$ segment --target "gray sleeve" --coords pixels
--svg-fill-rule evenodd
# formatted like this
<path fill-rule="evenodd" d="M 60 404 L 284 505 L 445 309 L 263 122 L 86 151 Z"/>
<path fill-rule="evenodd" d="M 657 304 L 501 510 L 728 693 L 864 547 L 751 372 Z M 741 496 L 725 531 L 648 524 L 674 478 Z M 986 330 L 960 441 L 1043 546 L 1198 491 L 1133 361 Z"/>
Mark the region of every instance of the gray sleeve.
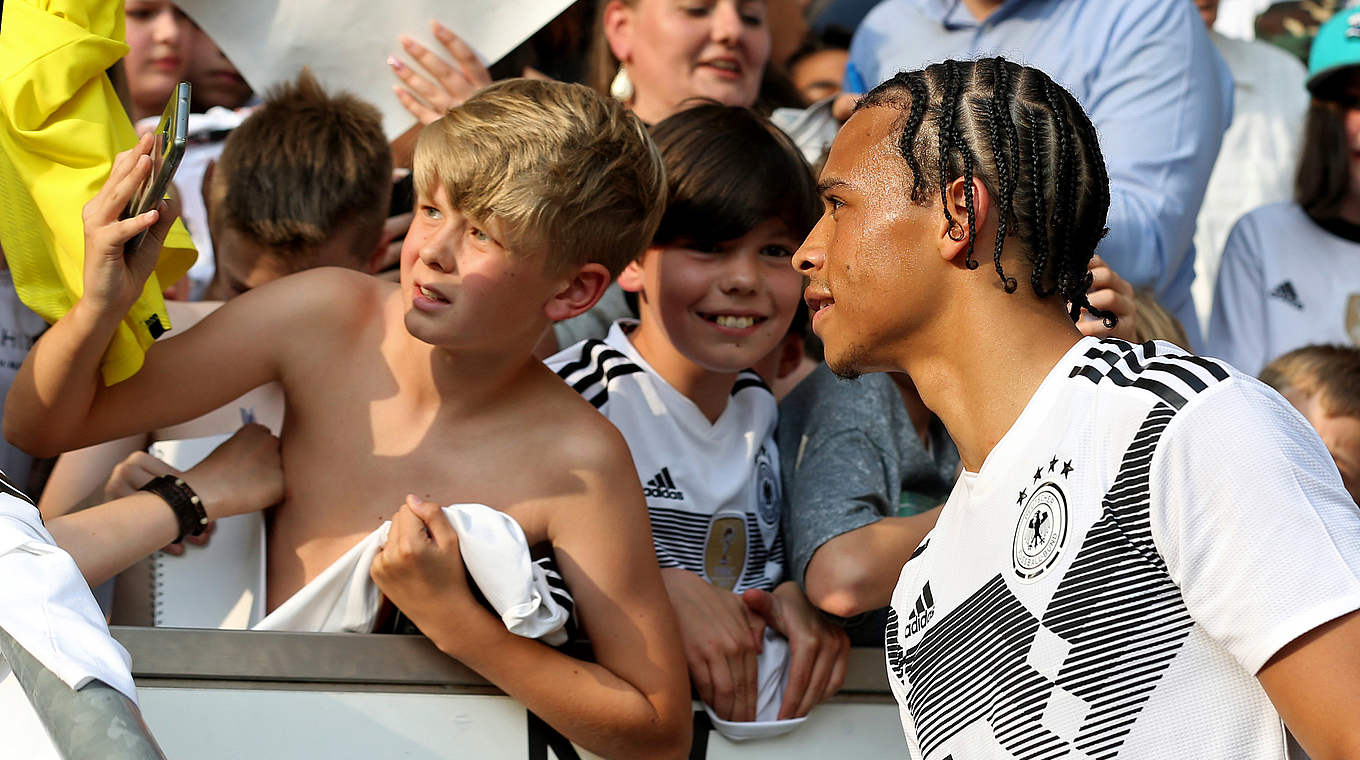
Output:
<path fill-rule="evenodd" d="M 806 568 L 814 552 L 830 539 L 877 521 L 891 514 L 889 495 L 897 490 L 892 483 L 892 470 L 884 453 L 862 430 L 843 430 L 828 436 L 801 440 L 790 462 L 793 466 L 784 470 L 785 500 L 784 528 L 792 578 L 804 587 Z"/>

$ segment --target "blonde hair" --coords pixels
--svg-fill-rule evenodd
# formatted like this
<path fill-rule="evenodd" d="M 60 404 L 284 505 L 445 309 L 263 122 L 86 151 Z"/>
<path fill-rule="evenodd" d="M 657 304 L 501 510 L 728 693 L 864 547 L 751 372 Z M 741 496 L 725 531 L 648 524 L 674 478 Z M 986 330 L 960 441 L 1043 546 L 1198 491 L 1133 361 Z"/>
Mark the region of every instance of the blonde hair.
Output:
<path fill-rule="evenodd" d="M 1272 361 L 1261 371 L 1260 380 L 1281 393 L 1297 392 L 1307 397 L 1316 397 L 1319 406 L 1326 415 L 1360 417 L 1360 348 L 1341 345 L 1311 345 L 1288 352 Z"/>
<path fill-rule="evenodd" d="M 621 105 L 581 85 L 514 78 L 491 85 L 429 125 L 421 133 L 414 153 L 414 180 L 417 191 L 426 197 L 442 184 L 453 206 L 474 220 L 500 222 L 508 239 L 501 241 L 516 253 L 547 253 L 546 271 L 551 277 L 590 262 L 603 264 L 614 277 L 644 250 L 653 237 L 667 202 L 663 161 L 642 123 Z"/>
<path fill-rule="evenodd" d="M 1185 350 L 1190 351 L 1188 337 L 1184 327 L 1178 319 L 1164 308 L 1149 291 L 1140 290 L 1135 293 L 1134 299 L 1135 309 L 1134 328 L 1136 339 L 1139 343 L 1151 340 L 1162 340 L 1172 343 Z"/>

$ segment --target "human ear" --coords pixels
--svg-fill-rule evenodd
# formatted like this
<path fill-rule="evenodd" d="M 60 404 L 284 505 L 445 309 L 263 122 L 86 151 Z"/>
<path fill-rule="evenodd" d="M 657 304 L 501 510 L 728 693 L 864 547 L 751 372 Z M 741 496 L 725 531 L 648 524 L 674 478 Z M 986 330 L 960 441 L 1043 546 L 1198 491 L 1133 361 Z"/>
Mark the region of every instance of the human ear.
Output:
<path fill-rule="evenodd" d="M 615 58 L 622 62 L 626 63 L 631 60 L 631 51 L 633 43 L 633 32 L 634 10 L 620 0 L 611 0 L 605 7 L 603 13 L 603 31 L 608 45 Z"/>
<path fill-rule="evenodd" d="M 968 199 L 966 189 L 968 185 L 964 178 L 960 177 L 950 182 L 944 195 L 945 209 L 953 220 L 946 219 L 942 213 L 939 222 L 939 247 L 942 258 L 948 261 L 960 261 L 959 256 L 966 256 L 969 246 Z M 989 219 L 991 201 L 989 192 L 982 181 L 974 176 L 972 183 L 972 202 L 974 221 L 972 233 L 980 239 Z M 981 247 L 975 244 L 975 251 Z"/>
<path fill-rule="evenodd" d="M 544 313 L 551 321 L 559 321 L 580 315 L 593 307 L 603 294 L 610 281 L 609 272 L 603 265 L 591 262 L 581 267 L 567 280 L 544 306 Z"/>
<path fill-rule="evenodd" d="M 644 269 L 641 256 L 628 264 L 618 278 L 618 283 L 621 289 L 628 292 L 639 293 L 643 290 L 644 284 Z"/>

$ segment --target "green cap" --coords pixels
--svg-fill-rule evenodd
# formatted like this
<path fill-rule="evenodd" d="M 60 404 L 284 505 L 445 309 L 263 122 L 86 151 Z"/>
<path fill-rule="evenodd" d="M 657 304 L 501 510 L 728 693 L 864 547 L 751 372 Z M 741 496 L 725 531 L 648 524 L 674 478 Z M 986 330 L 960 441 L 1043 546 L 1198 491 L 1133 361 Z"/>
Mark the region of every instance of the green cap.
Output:
<path fill-rule="evenodd" d="M 1309 56 L 1309 78 L 1307 84 L 1309 91 L 1316 94 L 1339 72 L 1360 65 L 1360 8 L 1341 8 L 1324 24 L 1320 27 L 1312 44 Z"/>

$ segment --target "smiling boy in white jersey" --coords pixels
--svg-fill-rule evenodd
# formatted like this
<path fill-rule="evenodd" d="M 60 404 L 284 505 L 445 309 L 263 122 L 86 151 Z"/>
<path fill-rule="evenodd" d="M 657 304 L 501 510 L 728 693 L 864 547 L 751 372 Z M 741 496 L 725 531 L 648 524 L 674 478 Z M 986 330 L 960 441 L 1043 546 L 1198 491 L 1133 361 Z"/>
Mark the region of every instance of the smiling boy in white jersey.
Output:
<path fill-rule="evenodd" d="M 640 322 L 616 322 L 604 341 L 584 341 L 550 358 L 547 363 L 623 432 L 644 487 L 658 560 L 679 619 L 691 676 L 699 695 L 720 721 L 745 722 L 800 717 L 837 690 L 843 680 L 849 640 L 817 614 L 784 569 L 778 458 L 773 439 L 776 405 L 770 390 L 752 368 L 781 344 L 797 308 L 800 279 L 788 259 L 817 214 L 811 174 L 785 135 L 744 108 L 700 105 L 670 117 L 652 129 L 666 166 L 670 200 L 652 245 L 620 275 L 620 287 L 637 295 Z M 757 661 L 767 624 L 789 639 L 788 685 L 778 694 L 781 670 L 770 655 Z M 784 643 L 764 643 L 773 652 Z"/>
<path fill-rule="evenodd" d="M 918 758 L 1285 758 L 1282 718 L 1313 758 L 1354 757 L 1360 744 L 1360 573 L 1360 521 L 1320 440 L 1277 394 L 1221 363 L 1189 356 L 1169 344 L 1082 338 L 1071 321 L 1086 304 L 1086 266 L 1104 232 L 1109 186 L 1093 127 L 1072 97 L 1040 71 L 993 59 L 975 62 L 950 61 L 893 78 L 868 94 L 838 136 L 821 177 L 825 214 L 795 257 L 795 266 L 811 279 L 805 293 L 831 369 L 848 376 L 871 371 L 905 371 L 958 445 L 964 473 L 931 532 L 900 571 L 886 643 L 890 685 L 898 699 L 910 754 Z M 990 254 L 991 266 L 979 268 L 975 253 Z"/>

